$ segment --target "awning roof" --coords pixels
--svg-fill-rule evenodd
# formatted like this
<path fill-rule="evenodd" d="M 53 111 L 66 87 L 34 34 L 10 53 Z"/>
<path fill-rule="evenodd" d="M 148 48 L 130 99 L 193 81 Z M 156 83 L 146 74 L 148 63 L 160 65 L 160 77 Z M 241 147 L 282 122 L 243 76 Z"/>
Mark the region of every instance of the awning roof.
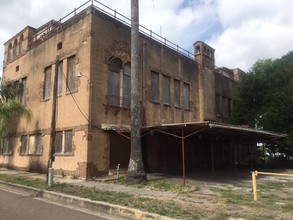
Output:
<path fill-rule="evenodd" d="M 149 132 L 161 131 L 181 136 L 182 131 L 184 132 L 184 136 L 188 135 L 197 134 L 203 134 L 212 137 L 226 137 L 235 139 L 243 139 L 259 141 L 267 141 L 281 139 L 286 137 L 288 135 L 259 129 L 248 128 L 243 126 L 239 126 L 208 121 L 204 121 L 200 122 L 193 122 L 183 123 L 169 124 L 165 124 L 154 126 L 141 127 L 142 136 L 143 135 Z M 104 124 L 101 126 L 102 130 L 113 130 L 119 132 L 130 132 L 130 126 L 122 126 L 108 125 Z"/>

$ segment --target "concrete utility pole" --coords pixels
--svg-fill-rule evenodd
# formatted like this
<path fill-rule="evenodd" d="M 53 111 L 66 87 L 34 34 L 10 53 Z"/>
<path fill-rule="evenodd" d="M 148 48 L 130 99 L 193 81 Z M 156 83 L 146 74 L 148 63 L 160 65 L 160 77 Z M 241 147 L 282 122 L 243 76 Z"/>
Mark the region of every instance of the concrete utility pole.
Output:
<path fill-rule="evenodd" d="M 53 89 L 52 108 L 51 128 L 50 138 L 49 155 L 47 167 L 47 172 L 46 179 L 49 187 L 50 186 L 51 186 L 53 181 L 54 169 L 53 171 L 52 167 L 54 160 L 55 149 L 56 129 L 56 124 L 57 100 L 57 87 L 58 75 L 59 63 L 60 63 L 59 59 L 59 55 L 56 56 L 55 67 L 54 76 Z"/>
<path fill-rule="evenodd" d="M 138 0 L 131 0 L 131 105 L 130 109 L 131 117 L 131 148 L 130 159 L 128 169 L 126 176 L 126 181 L 132 183 L 138 183 L 146 181 L 146 174 L 144 168 L 141 144 L 140 130 L 141 126 L 141 115 L 140 111 L 141 107 L 140 105 L 141 93 L 140 82 L 139 69 L 140 71 L 139 64 L 139 7 Z"/>

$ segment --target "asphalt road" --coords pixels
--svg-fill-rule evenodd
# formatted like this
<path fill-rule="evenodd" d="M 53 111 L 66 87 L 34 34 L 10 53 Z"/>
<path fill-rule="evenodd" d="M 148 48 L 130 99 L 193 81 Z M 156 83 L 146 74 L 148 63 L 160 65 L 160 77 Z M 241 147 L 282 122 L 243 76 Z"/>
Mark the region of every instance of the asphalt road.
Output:
<path fill-rule="evenodd" d="M 0 190 L 0 219 L 3 220 L 98 220 L 115 219 L 115 217 L 111 218 L 103 218 L 99 216 L 84 212 L 75 210 L 70 208 L 46 202 L 40 199 L 34 198 L 28 195 L 24 195 L 18 194 L 1 189 Z"/>

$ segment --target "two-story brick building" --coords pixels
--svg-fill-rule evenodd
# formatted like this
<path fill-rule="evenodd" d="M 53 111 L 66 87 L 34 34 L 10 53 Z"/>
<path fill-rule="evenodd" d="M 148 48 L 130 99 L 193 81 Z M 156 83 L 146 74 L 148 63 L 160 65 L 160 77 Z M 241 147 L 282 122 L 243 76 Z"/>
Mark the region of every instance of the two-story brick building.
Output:
<path fill-rule="evenodd" d="M 53 20 L 38 28 L 27 26 L 4 44 L 5 48 L 3 72 L 3 80 L 20 80 L 24 86 L 22 101 L 32 112 L 33 119 L 29 122 L 22 118 L 16 119 L 3 136 L 0 165 L 16 169 L 46 172 L 53 132 L 56 136 L 54 145 L 55 157 L 54 167 L 57 173 L 85 177 L 106 174 L 120 164 L 122 168 L 126 168 L 129 160 L 130 145 L 129 136 L 130 114 L 130 56 L 130 30 L 129 21 L 116 12 L 108 9 L 104 11 L 102 5 L 94 5 L 89 2 L 58 21 Z M 239 163 L 246 163 L 256 158 L 255 140 L 282 137 L 273 133 L 223 124 L 228 122 L 235 98 L 237 81 L 241 79 L 243 73 L 240 69 L 215 68 L 215 50 L 203 42 L 197 41 L 194 45 L 195 56 L 141 26 L 140 43 L 140 77 L 142 121 L 142 143 L 145 165 L 148 172 L 154 171 L 165 172 L 180 169 L 185 166 L 188 171 L 198 167 L 213 167 L 230 166 Z"/>

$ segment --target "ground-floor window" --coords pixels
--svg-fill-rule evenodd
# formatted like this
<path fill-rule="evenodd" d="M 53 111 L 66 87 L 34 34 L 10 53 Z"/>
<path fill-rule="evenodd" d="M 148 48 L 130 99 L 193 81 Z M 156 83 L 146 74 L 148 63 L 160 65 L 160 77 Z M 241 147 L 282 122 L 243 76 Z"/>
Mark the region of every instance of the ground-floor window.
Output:
<path fill-rule="evenodd" d="M 72 137 L 73 135 L 72 130 L 67 130 L 65 131 L 60 131 L 56 132 L 55 143 L 55 153 L 58 154 L 71 154 L 72 152 Z"/>
<path fill-rule="evenodd" d="M 0 145 L 1 143 L 1 154 L 4 155 L 11 155 L 13 153 L 12 148 L 12 144 L 11 137 L 4 137 L 1 142 Z"/>
<path fill-rule="evenodd" d="M 20 154 L 23 155 L 41 155 L 42 153 L 42 134 L 37 133 L 39 134 L 23 135 L 22 134 L 21 141 L 21 150 Z"/>

